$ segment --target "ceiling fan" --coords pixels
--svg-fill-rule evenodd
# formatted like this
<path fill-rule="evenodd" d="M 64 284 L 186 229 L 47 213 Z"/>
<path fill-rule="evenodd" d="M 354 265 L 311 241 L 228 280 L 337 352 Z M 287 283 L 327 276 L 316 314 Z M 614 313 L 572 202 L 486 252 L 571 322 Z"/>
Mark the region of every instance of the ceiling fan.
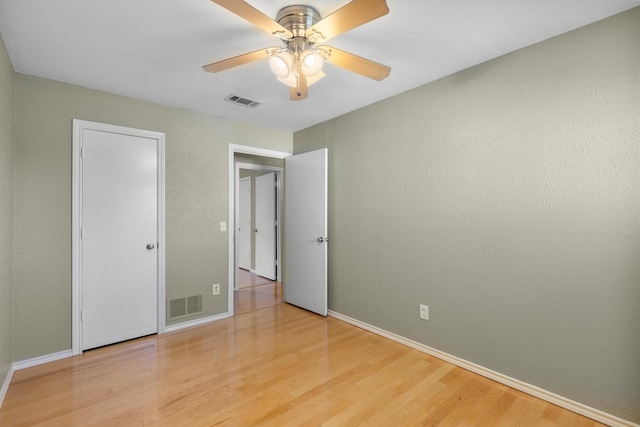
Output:
<path fill-rule="evenodd" d="M 323 77 L 322 66 L 324 61 L 375 80 L 382 80 L 390 74 L 390 67 L 329 46 L 316 44 L 323 43 L 336 36 L 387 14 L 389 10 L 385 0 L 353 0 L 324 18 L 313 7 L 304 5 L 293 5 L 282 8 L 273 20 L 243 0 L 211 0 L 216 4 L 243 18 L 263 30 L 281 39 L 286 47 L 269 47 L 202 66 L 205 71 L 214 73 L 262 59 L 269 58 L 270 67 L 280 81 L 290 87 L 290 100 L 300 100 L 308 97 L 308 87 Z"/>

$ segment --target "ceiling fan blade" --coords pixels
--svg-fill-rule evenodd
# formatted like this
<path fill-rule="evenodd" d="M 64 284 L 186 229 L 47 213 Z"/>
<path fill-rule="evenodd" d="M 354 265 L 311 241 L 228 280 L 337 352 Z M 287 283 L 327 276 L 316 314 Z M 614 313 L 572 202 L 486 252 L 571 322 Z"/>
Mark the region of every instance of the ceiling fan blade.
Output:
<path fill-rule="evenodd" d="M 291 32 L 249 4 L 242 0 L 210 0 L 213 2 L 233 13 L 239 16 L 265 31 L 271 34 L 286 40 L 290 39 L 293 35 Z"/>
<path fill-rule="evenodd" d="M 290 87 L 290 100 L 294 101 L 298 101 L 307 98 L 308 94 L 308 87 L 306 78 L 303 74 L 299 72 L 298 83 L 297 87 Z"/>
<path fill-rule="evenodd" d="M 312 42 L 325 42 L 334 37 L 342 33 L 357 27 L 389 13 L 389 9 L 385 0 L 354 0 L 332 13 L 309 28 L 306 33 L 308 39 Z"/>
<path fill-rule="evenodd" d="M 208 72 L 214 73 L 255 61 L 270 57 L 275 52 L 281 48 L 276 47 L 271 47 L 240 55 L 203 66 L 203 69 Z"/>
<path fill-rule="evenodd" d="M 326 58 L 326 62 L 330 63 L 347 70 L 378 81 L 382 80 L 389 76 L 391 68 L 387 66 L 329 46 L 319 46 L 318 49 Z"/>

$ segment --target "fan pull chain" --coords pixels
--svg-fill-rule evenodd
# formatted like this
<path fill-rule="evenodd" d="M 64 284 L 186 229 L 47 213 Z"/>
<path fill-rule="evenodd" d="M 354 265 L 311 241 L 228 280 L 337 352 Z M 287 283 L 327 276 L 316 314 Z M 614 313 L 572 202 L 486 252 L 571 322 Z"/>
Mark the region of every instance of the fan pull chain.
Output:
<path fill-rule="evenodd" d="M 296 79 L 297 89 L 296 94 L 299 98 L 302 94 L 300 84 L 300 78 L 301 68 L 300 64 L 298 60 L 296 60 Z"/>

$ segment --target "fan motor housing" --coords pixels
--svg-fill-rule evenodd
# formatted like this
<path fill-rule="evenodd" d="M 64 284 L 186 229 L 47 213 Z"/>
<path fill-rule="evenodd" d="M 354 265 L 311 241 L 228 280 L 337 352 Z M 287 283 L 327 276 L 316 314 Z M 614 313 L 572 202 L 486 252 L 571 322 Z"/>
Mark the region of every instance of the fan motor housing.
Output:
<path fill-rule="evenodd" d="M 291 32 L 294 37 L 306 37 L 306 30 L 322 19 L 321 16 L 317 10 L 310 6 L 302 5 L 292 5 L 283 8 L 279 11 L 276 17 L 276 22 Z"/>

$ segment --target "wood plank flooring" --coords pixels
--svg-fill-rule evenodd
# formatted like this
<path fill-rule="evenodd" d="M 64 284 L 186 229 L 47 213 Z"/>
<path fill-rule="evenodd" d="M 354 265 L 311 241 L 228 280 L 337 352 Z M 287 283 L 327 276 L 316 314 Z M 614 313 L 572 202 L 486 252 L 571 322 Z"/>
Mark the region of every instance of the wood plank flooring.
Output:
<path fill-rule="evenodd" d="M 86 352 L 82 355 L 16 372 L 0 412 L 0 426 L 302 426 L 401 426 L 603 426 L 593 421 L 333 318 L 324 318 L 281 302 L 282 288 L 277 282 L 240 289 L 237 296 L 236 316 L 210 324 L 156 336 L 151 336 Z"/>
<path fill-rule="evenodd" d="M 267 284 L 272 284 L 276 282 L 271 280 L 264 277 L 262 277 L 247 270 L 242 269 L 238 269 L 238 288 L 244 288 Z"/>
<path fill-rule="evenodd" d="M 239 284 L 240 291 L 235 293 L 234 298 L 234 314 L 238 315 L 273 306 L 283 301 L 283 293 L 282 284 L 251 273 L 245 270 L 239 269 Z"/>

